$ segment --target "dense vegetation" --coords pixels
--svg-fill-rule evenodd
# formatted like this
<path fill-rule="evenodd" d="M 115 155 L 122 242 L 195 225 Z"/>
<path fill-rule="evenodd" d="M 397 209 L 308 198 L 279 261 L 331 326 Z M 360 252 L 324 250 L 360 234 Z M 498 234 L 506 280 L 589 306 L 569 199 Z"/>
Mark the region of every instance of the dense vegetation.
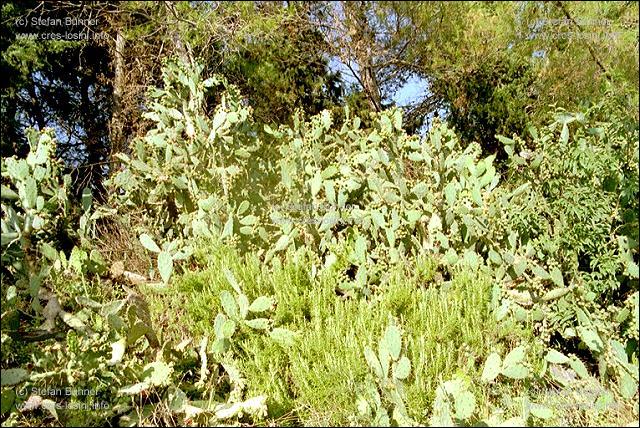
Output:
<path fill-rule="evenodd" d="M 2 5 L 2 70 L 8 77 L 2 88 L 2 248 L 2 426 L 157 425 L 417 426 L 638 424 L 639 234 L 638 3 L 327 2 L 87 3 L 19 2 Z M 89 30 L 110 36 L 80 41 L 41 41 L 23 35 L 53 31 L 48 23 L 24 25 L 34 17 L 95 17 Z M 394 92 L 416 76 L 429 83 L 408 105 L 396 105 Z M 329 63 L 346 63 L 357 83 L 348 85 Z"/>

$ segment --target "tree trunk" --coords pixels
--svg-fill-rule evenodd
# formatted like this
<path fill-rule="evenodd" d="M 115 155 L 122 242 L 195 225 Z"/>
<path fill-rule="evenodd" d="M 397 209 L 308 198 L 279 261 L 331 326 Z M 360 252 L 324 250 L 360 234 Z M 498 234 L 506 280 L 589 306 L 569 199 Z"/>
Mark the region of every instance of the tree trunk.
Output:
<path fill-rule="evenodd" d="M 125 81 L 125 66 L 124 59 L 125 39 L 122 28 L 117 29 L 114 58 L 113 102 L 110 129 L 110 133 L 111 153 L 113 154 L 121 151 L 125 148 L 126 144 L 123 133 L 124 126 L 123 109 L 123 100 Z"/>
<path fill-rule="evenodd" d="M 352 52 L 359 69 L 360 82 L 367 97 L 371 109 L 375 111 L 381 111 L 382 107 L 381 102 L 381 91 L 377 78 L 375 65 L 373 59 L 375 42 L 374 35 L 365 13 L 365 2 L 356 2 L 346 1 L 341 3 L 345 15 L 347 30 L 351 40 L 350 48 Z"/>

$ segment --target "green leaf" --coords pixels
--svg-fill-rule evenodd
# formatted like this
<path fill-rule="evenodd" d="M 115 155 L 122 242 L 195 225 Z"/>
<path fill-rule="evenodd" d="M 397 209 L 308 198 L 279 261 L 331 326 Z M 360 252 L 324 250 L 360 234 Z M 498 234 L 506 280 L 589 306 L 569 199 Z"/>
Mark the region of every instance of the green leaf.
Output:
<path fill-rule="evenodd" d="M 456 199 L 456 192 L 457 194 L 456 188 L 453 182 L 451 182 L 445 187 L 444 192 L 446 200 L 449 205 L 453 205 L 455 203 Z"/>
<path fill-rule="evenodd" d="M 382 338 L 379 343 L 378 352 L 378 360 L 380 363 L 382 369 L 382 373 L 383 379 L 387 377 L 389 372 L 391 359 L 390 353 L 387 345 Z"/>
<path fill-rule="evenodd" d="M 275 252 L 283 250 L 288 246 L 290 238 L 289 235 L 282 235 L 278 240 L 275 245 L 274 250 Z"/>
<path fill-rule="evenodd" d="M 122 299 L 113 301 L 107 303 L 102 307 L 101 314 L 106 317 L 111 315 L 115 315 L 126 305 L 127 299 Z"/>
<path fill-rule="evenodd" d="M 565 123 L 563 126 L 561 133 L 560 140 L 563 144 L 567 144 L 569 139 L 569 132 L 568 125 Z"/>
<path fill-rule="evenodd" d="M 90 188 L 85 187 L 82 192 L 81 203 L 84 211 L 88 211 L 90 209 L 92 202 L 92 193 Z"/>
<path fill-rule="evenodd" d="M 18 194 L 8 187 L 4 185 L 1 185 L 0 197 L 3 199 L 10 200 L 16 200 L 19 198 Z"/>
<path fill-rule="evenodd" d="M 233 220 L 233 216 L 229 216 L 229 217 L 223 229 L 223 234 L 222 232 L 221 238 L 225 238 L 231 236 L 233 233 L 233 227 L 234 223 Z"/>
<path fill-rule="evenodd" d="M 82 320 L 76 316 L 66 312 L 62 311 L 61 310 L 60 315 L 61 319 L 69 326 L 74 329 L 81 331 L 85 331 L 86 327 L 86 326 Z"/>
<path fill-rule="evenodd" d="M 422 215 L 422 211 L 418 210 L 409 210 L 406 212 L 406 216 L 409 223 L 412 226 L 419 220 Z"/>
<path fill-rule="evenodd" d="M 132 327 L 130 327 L 124 342 L 125 342 L 125 346 L 134 344 L 138 339 L 144 335 L 148 335 L 147 337 L 154 337 L 150 335 L 154 334 L 148 323 L 137 320 Z M 118 352 L 118 350 L 114 348 L 113 352 Z M 114 361 L 114 364 L 118 362 L 120 361 Z M 115 345 L 113 343 L 112 347 Z"/>
<path fill-rule="evenodd" d="M 16 181 L 22 181 L 26 179 L 30 173 L 30 169 L 28 165 L 25 160 L 21 159 L 16 161 L 15 158 L 8 158 L 6 161 L 6 168 L 9 175 L 11 177 Z"/>
<path fill-rule="evenodd" d="M 11 232 L 13 233 L 3 233 L 0 235 L 1 237 L 1 245 L 3 246 L 8 245 L 11 241 L 15 240 L 19 237 L 19 233 L 15 233 Z"/>
<path fill-rule="evenodd" d="M 0 414 L 4 414 L 8 413 L 11 409 L 15 401 L 16 395 L 14 391 L 10 389 L 3 389 L 1 393 L 1 397 Z"/>
<path fill-rule="evenodd" d="M 338 168 L 334 165 L 332 164 L 323 170 L 321 174 L 321 178 L 325 180 L 330 178 L 337 174 L 338 172 Z"/>
<path fill-rule="evenodd" d="M 378 359 L 373 351 L 367 346 L 364 351 L 365 358 L 369 366 L 378 378 L 383 378 L 383 372 L 382 367 Z"/>
<path fill-rule="evenodd" d="M 240 223 L 246 226 L 250 226 L 254 225 L 258 221 L 258 217 L 254 215 L 250 215 L 246 216 L 240 220 Z"/>
<path fill-rule="evenodd" d="M 530 183 L 525 183 L 521 185 L 510 194 L 509 197 L 510 199 L 518 196 L 523 193 L 530 187 Z"/>
<path fill-rule="evenodd" d="M 70 265 L 78 274 L 82 274 L 84 269 L 83 270 L 84 263 L 88 260 L 88 256 L 85 251 L 76 246 L 72 250 L 69 260 Z"/>
<path fill-rule="evenodd" d="M 414 186 L 411 190 L 411 192 L 415 194 L 420 199 L 427 194 L 428 190 L 429 190 L 427 185 L 422 182 L 420 182 Z"/>
<path fill-rule="evenodd" d="M 479 186 L 477 186 L 473 188 L 472 193 L 472 198 L 475 203 L 479 206 L 481 206 L 483 205 L 483 201 Z"/>
<path fill-rule="evenodd" d="M 283 347 L 288 348 L 294 346 L 295 343 L 296 333 L 287 329 L 281 328 L 274 328 L 269 335 L 273 340 Z"/>
<path fill-rule="evenodd" d="M 335 193 L 335 184 L 333 180 L 326 180 L 328 181 L 324 181 L 324 188 L 327 200 L 329 203 L 334 205 L 336 204 Z"/>
<path fill-rule="evenodd" d="M 111 359 L 106 363 L 111 366 L 112 366 L 117 364 L 121 362 L 123 357 L 125 353 L 127 341 L 125 337 L 111 344 L 112 352 Z"/>
<path fill-rule="evenodd" d="M 266 296 L 261 296 L 256 299 L 252 303 L 249 308 L 249 311 L 254 312 L 261 312 L 266 311 L 271 309 L 274 304 L 274 299 Z"/>
<path fill-rule="evenodd" d="M 393 123 L 396 130 L 402 130 L 402 114 L 400 110 L 396 109 L 393 114 Z"/>
<path fill-rule="evenodd" d="M 503 363 L 503 367 L 516 365 L 516 364 L 520 363 L 524 360 L 525 354 L 525 350 L 524 346 L 518 346 L 509 352 L 506 356 Z"/>
<path fill-rule="evenodd" d="M 35 151 L 31 150 L 26 159 L 27 163 L 28 164 L 33 167 L 34 166 L 46 163 L 49 153 L 49 145 L 45 143 L 39 143 Z"/>
<path fill-rule="evenodd" d="M 161 251 L 158 256 L 158 267 L 159 273 L 164 283 L 167 283 L 172 273 L 173 269 L 173 258 L 169 253 L 165 251 Z"/>
<path fill-rule="evenodd" d="M 237 112 L 233 111 L 232 111 L 228 113 L 227 117 L 227 121 L 230 123 L 237 123 L 239 120 L 239 115 Z"/>
<path fill-rule="evenodd" d="M 150 236 L 146 234 L 141 234 L 139 238 L 140 241 L 143 246 L 148 250 L 156 253 L 160 253 L 161 250 L 158 246 Z"/>
<path fill-rule="evenodd" d="M 312 178 L 310 183 L 311 191 L 312 196 L 316 196 L 320 190 L 321 188 L 322 182 L 322 178 L 319 172 L 317 171 L 316 171 L 313 178 Z"/>
<path fill-rule="evenodd" d="M 380 118 L 381 131 L 384 133 L 390 133 L 392 130 L 392 123 L 388 116 L 384 115 L 383 114 Z"/>
<path fill-rule="evenodd" d="M 622 345 L 619 341 L 615 340 L 611 339 L 613 340 L 609 340 L 609 344 L 614 352 L 614 354 L 616 358 L 623 366 L 627 364 L 628 362 L 628 358 L 624 345 Z"/>
<path fill-rule="evenodd" d="M 638 391 L 638 382 L 634 380 L 632 376 L 628 372 L 623 372 L 619 382 L 620 390 L 623 397 L 627 399 L 631 399 L 635 396 Z"/>
<path fill-rule="evenodd" d="M 100 303 L 96 301 L 85 296 L 77 296 L 75 300 L 78 304 L 96 309 L 100 309 L 104 306 Z"/>
<path fill-rule="evenodd" d="M 397 363 L 394 363 L 393 368 L 393 376 L 397 379 L 401 380 L 405 379 L 410 375 L 411 369 L 411 361 L 406 357 L 404 356 L 399 359 Z"/>
<path fill-rule="evenodd" d="M 367 243 L 366 239 L 362 236 L 358 236 L 355 242 L 355 246 L 354 251 L 356 257 L 358 261 L 364 262 L 366 259 Z"/>
<path fill-rule="evenodd" d="M 239 308 L 239 314 L 241 319 L 245 319 L 247 317 L 249 310 L 249 303 L 248 299 L 246 295 L 242 293 L 239 293 L 238 296 L 237 301 Z"/>
<path fill-rule="evenodd" d="M 639 277 L 639 269 L 638 264 L 636 264 L 633 260 L 629 260 L 627 264 L 627 272 L 631 278 L 638 279 Z"/>
<path fill-rule="evenodd" d="M 148 389 L 150 385 L 146 382 L 140 382 L 135 384 L 124 387 L 118 390 L 118 394 L 127 395 L 136 395 Z"/>
<path fill-rule="evenodd" d="M 560 287 L 564 287 L 564 283 L 562 274 L 560 270 L 556 267 L 555 267 L 551 270 L 550 274 L 551 278 L 554 283 L 555 284 Z"/>
<path fill-rule="evenodd" d="M 19 368 L 13 368 L 9 369 L 0 369 L 0 380 L 1 386 L 16 385 L 22 382 L 28 378 L 28 373 L 25 369 Z"/>
<path fill-rule="evenodd" d="M 522 346 L 518 346 L 511 351 L 505 358 L 502 365 L 501 373 L 505 376 L 515 379 L 522 379 L 528 377 L 528 369 L 522 364 L 521 364 L 524 359 L 525 355 L 525 348 Z"/>
<path fill-rule="evenodd" d="M 563 354 L 553 349 L 549 351 L 545 357 L 545 360 L 551 363 L 558 364 L 564 364 L 568 362 L 569 362 L 569 358 Z"/>
<path fill-rule="evenodd" d="M 401 333 L 398 327 L 394 324 L 390 324 L 386 329 L 384 334 L 382 343 L 384 343 L 390 355 L 394 361 L 398 360 L 401 350 Z"/>
<path fill-rule="evenodd" d="M 232 272 L 227 268 L 223 268 L 223 272 L 227 280 L 232 287 L 238 294 L 242 294 L 242 292 L 240 286 Z"/>
<path fill-rule="evenodd" d="M 537 404 L 532 404 L 530 408 L 530 411 L 533 416 L 544 420 L 552 418 L 554 415 L 553 411 L 545 406 L 544 406 Z"/>
<path fill-rule="evenodd" d="M 218 110 L 214 116 L 211 127 L 212 127 L 211 136 L 210 134 L 209 139 L 212 139 L 212 136 L 215 136 L 215 132 L 224 122 L 226 118 L 227 114 L 224 110 Z M 265 124 L 265 131 L 270 132 L 268 133 L 273 133 L 272 129 L 267 127 L 269 126 Z M 266 129 L 268 128 L 269 130 Z"/>
<path fill-rule="evenodd" d="M 35 215 L 33 218 L 32 226 L 34 230 L 39 230 L 43 228 L 45 223 L 45 220 L 41 217 L 39 215 Z M 81 226 L 80 226 L 82 229 L 82 218 L 81 216 L 80 222 Z"/>
<path fill-rule="evenodd" d="M 268 242 L 269 240 L 269 236 L 267 233 L 265 228 L 261 226 L 258 229 L 258 234 L 261 239 L 265 242 Z"/>
<path fill-rule="evenodd" d="M 59 256 L 58 253 L 55 248 L 52 247 L 49 243 L 45 242 L 41 242 L 40 245 L 40 249 L 42 253 L 45 257 L 51 261 L 53 261 L 57 260 Z"/>
<path fill-rule="evenodd" d="M 374 224 L 379 228 L 383 228 L 385 224 L 385 220 L 383 214 L 379 211 L 377 209 L 371 211 L 371 218 Z"/>
<path fill-rule="evenodd" d="M 502 259 L 500 255 L 493 249 L 489 251 L 488 255 L 491 262 L 497 265 L 503 264 L 502 263 Z"/>
<path fill-rule="evenodd" d="M 237 213 L 239 215 L 241 215 L 248 209 L 250 205 L 249 201 L 245 200 L 238 206 Z"/>
<path fill-rule="evenodd" d="M 558 288 L 545 293 L 541 299 L 543 301 L 549 301 L 557 299 L 569 293 L 572 289 L 571 287 L 566 287 L 562 288 Z"/>
<path fill-rule="evenodd" d="M 582 326 L 578 326 L 577 331 L 579 336 L 586 345 L 593 351 L 597 353 L 601 352 L 603 349 L 603 343 L 599 336 L 597 332 L 589 328 Z"/>
<path fill-rule="evenodd" d="M 586 380 L 590 377 L 586 367 L 583 362 L 575 357 L 572 357 L 569 361 L 570 366 L 581 378 Z"/>
<path fill-rule="evenodd" d="M 156 361 L 146 365 L 144 371 L 146 373 L 145 380 L 148 384 L 155 386 L 161 386 L 168 385 L 171 380 L 171 375 L 173 372 L 173 367 L 170 365 L 162 361 Z"/>
<path fill-rule="evenodd" d="M 449 248 L 446 252 L 444 256 L 445 262 L 446 260 L 447 264 L 452 266 L 456 264 L 459 259 L 459 258 L 456 252 L 453 248 Z"/>
<path fill-rule="evenodd" d="M 235 321 L 228 319 L 223 322 L 221 327 L 220 329 L 220 333 L 222 337 L 228 339 L 232 337 L 236 330 L 236 325 Z"/>
<path fill-rule="evenodd" d="M 517 277 L 520 277 L 525 272 L 527 265 L 526 260 L 520 259 L 513 266 L 514 271 Z"/>
<path fill-rule="evenodd" d="M 499 375 L 501 367 L 501 359 L 498 353 L 493 352 L 488 356 L 484 366 L 481 378 L 483 382 L 491 382 Z"/>
<path fill-rule="evenodd" d="M 460 393 L 455 395 L 455 415 L 457 419 L 462 420 L 468 419 L 472 415 L 475 410 L 476 405 L 476 401 L 474 396 L 470 391 L 464 391 Z"/>
<path fill-rule="evenodd" d="M 37 183 L 32 177 L 28 177 L 24 183 L 23 192 L 18 193 L 22 193 L 21 197 L 25 208 L 29 209 L 30 208 L 35 208 L 36 204 L 37 194 Z"/>
<path fill-rule="evenodd" d="M 594 406 L 595 410 L 601 412 L 612 408 L 612 407 L 616 401 L 611 391 L 603 391 L 600 395 L 595 401 Z"/>
<path fill-rule="evenodd" d="M 324 129 L 328 130 L 331 126 L 332 121 L 330 112 L 327 110 L 323 110 L 321 113 L 321 118 Z"/>
<path fill-rule="evenodd" d="M 514 379 L 525 379 L 528 375 L 528 369 L 524 366 L 520 364 L 511 366 L 505 367 L 504 366 L 501 372 L 504 376 Z"/>
<path fill-rule="evenodd" d="M 174 390 L 169 393 L 168 398 L 169 410 L 175 413 L 183 412 L 185 408 L 188 404 L 188 398 L 186 394 L 179 388 L 175 388 Z"/>
<path fill-rule="evenodd" d="M 245 321 L 246 325 L 254 329 L 263 330 L 265 330 L 269 328 L 269 320 L 265 318 L 258 318 L 254 319 Z"/>
<path fill-rule="evenodd" d="M 222 290 L 220 294 L 220 298 L 221 304 L 225 312 L 230 318 L 237 319 L 239 314 L 237 305 L 235 300 L 231 293 L 226 290 Z"/>
<path fill-rule="evenodd" d="M 507 146 L 513 146 L 515 143 L 513 139 L 500 135 L 496 135 L 496 138 L 503 144 Z"/>

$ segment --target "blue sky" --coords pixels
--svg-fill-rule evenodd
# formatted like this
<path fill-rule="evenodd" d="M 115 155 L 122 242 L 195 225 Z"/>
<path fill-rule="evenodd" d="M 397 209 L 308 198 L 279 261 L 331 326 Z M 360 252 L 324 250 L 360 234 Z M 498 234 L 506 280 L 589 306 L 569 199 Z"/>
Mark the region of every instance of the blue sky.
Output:
<path fill-rule="evenodd" d="M 405 107 L 416 103 L 429 94 L 428 83 L 425 79 L 414 75 L 390 97 L 398 107 Z M 357 84 L 357 80 L 353 75 L 350 69 L 335 56 L 329 62 L 329 68 L 333 71 L 340 73 L 343 81 L 346 85 Z M 427 114 L 425 125 L 418 130 L 419 134 L 424 136 L 427 132 L 435 112 Z M 438 114 L 441 119 L 447 115 L 445 110 L 439 109 Z M 357 65 L 353 64 L 352 67 L 357 73 Z"/>
<path fill-rule="evenodd" d="M 426 80 L 418 77 L 419 76 L 413 76 L 400 88 L 396 92 L 392 97 L 392 100 L 399 106 L 406 106 L 417 101 L 427 93 L 428 87 Z M 329 66 L 332 71 L 336 71 L 340 73 L 344 83 L 350 85 L 357 82 L 352 73 L 346 65 L 334 56 L 329 62 Z M 353 64 L 351 65 L 357 73 L 357 65 Z"/>

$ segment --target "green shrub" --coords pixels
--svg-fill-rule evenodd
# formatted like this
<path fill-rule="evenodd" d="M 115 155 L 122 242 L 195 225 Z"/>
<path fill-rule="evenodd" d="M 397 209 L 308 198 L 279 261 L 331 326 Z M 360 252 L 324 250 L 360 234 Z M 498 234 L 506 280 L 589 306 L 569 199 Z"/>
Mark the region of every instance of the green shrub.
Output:
<path fill-rule="evenodd" d="M 583 349 L 589 350 L 603 380 L 612 377 L 630 399 L 636 392 L 629 384 L 638 382 L 638 348 L 637 319 L 638 282 L 638 129 L 626 127 L 623 118 L 609 103 L 603 103 L 583 113 L 572 114 L 559 110 L 553 123 L 539 130 L 531 129 L 532 143 L 500 137 L 510 157 L 509 186 L 527 185 L 523 195 L 510 206 L 505 214 L 509 225 L 517 233 L 522 265 L 518 270 L 507 272 L 505 287 L 518 290 L 504 301 L 500 312 L 503 317 L 510 308 L 519 317 L 533 319 L 544 343 L 556 342 L 561 347 L 575 353 Z"/>

